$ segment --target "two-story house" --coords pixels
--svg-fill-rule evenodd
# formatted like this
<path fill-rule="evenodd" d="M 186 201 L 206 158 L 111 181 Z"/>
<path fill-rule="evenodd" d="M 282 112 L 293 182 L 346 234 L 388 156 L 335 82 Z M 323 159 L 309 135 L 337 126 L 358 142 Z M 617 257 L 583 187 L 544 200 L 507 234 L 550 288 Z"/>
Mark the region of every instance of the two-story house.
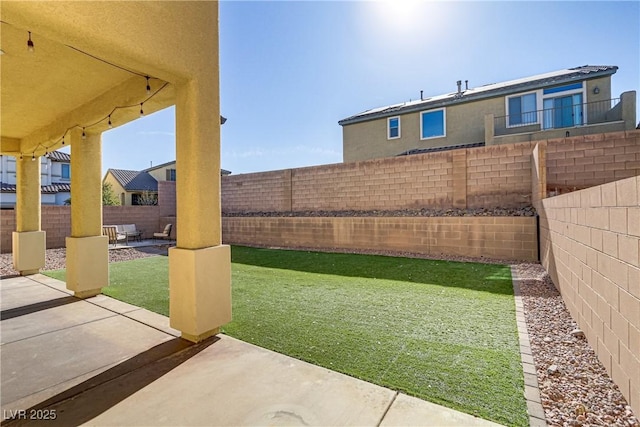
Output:
<path fill-rule="evenodd" d="M 119 197 L 121 205 L 142 205 L 153 204 L 154 198 L 157 202 L 158 184 L 159 181 L 176 181 L 176 160 L 168 162 L 139 171 L 116 169 L 108 169 L 102 182 L 111 184 L 112 190 Z M 232 172 L 222 169 L 221 168 L 221 175 L 228 175 Z"/>
<path fill-rule="evenodd" d="M 42 205 L 64 205 L 71 195 L 70 181 L 71 177 L 71 172 L 70 155 L 66 153 L 58 151 L 54 151 L 38 158 L 41 163 L 41 201 Z M 16 202 L 16 158 L 12 156 L 2 155 L 0 158 L 0 207 L 5 208 L 11 208 L 15 206 Z M 38 161 L 36 157 L 33 157 L 33 161 Z"/>
<path fill-rule="evenodd" d="M 625 92 L 615 99 L 611 93 L 611 77 L 617 70 L 618 66 L 592 66 L 586 65 L 509 81 L 470 88 L 458 81 L 456 91 L 442 95 L 420 98 L 416 100 L 368 110 L 339 121 L 343 129 L 343 160 L 347 162 L 452 148 L 510 143 L 634 129 L 636 116 L 636 91 Z"/>

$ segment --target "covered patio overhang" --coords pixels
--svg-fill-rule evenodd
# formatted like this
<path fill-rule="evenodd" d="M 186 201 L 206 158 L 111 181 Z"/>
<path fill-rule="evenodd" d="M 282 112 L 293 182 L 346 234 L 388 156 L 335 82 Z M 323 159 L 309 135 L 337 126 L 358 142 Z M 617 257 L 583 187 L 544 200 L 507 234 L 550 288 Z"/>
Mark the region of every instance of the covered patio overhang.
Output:
<path fill-rule="evenodd" d="M 218 37 L 218 3 L 214 1 L 154 2 L 139 1 L 127 2 L 26 1 L 22 2 L 3 2 L 0 6 L 1 55 L 0 60 L 1 154 L 15 156 L 17 185 L 16 224 L 12 247 L 14 267 L 23 275 L 35 274 L 45 265 L 46 234 L 41 229 L 39 157 L 68 144 L 71 148 L 71 236 L 67 237 L 67 287 L 78 297 L 96 296 L 109 282 L 107 237 L 102 235 L 101 175 L 101 134 L 108 129 L 172 105 L 176 107 L 177 216 L 181 225 L 176 247 L 170 250 L 170 285 L 171 327 L 181 331 L 183 338 L 196 342 L 217 333 L 219 327 L 231 320 L 230 285 L 230 250 L 221 241 L 220 196 L 220 135 Z"/>

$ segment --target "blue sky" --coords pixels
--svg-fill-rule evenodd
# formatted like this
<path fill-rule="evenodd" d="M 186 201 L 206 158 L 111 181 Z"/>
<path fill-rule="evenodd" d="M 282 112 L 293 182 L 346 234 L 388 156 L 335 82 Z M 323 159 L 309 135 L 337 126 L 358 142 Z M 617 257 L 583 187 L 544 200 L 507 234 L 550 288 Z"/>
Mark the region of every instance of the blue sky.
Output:
<path fill-rule="evenodd" d="M 582 65 L 618 65 L 619 69 L 612 79 L 613 97 L 627 90 L 640 91 L 640 2 L 428 2 L 398 0 L 390 2 L 358 1 L 220 1 L 221 111 L 228 121 L 222 128 L 221 166 L 235 174 L 342 162 L 342 130 L 337 121 L 370 108 L 416 99 L 423 89 L 425 97 L 454 92 L 457 80 L 469 80 L 469 86 L 474 87 Z M 103 133 L 103 172 L 110 168 L 139 170 L 175 159 L 175 108 L 169 108 Z"/>

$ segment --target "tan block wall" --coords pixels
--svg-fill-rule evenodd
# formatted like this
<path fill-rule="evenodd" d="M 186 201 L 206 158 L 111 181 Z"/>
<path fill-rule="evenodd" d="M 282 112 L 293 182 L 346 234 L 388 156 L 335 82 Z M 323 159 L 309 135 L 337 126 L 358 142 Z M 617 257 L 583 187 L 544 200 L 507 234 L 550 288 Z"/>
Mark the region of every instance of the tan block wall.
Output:
<path fill-rule="evenodd" d="M 469 208 L 486 207 L 519 207 L 531 204 L 531 154 L 533 147 L 533 143 L 514 144 L 467 149 L 467 204 Z"/>
<path fill-rule="evenodd" d="M 542 262 L 560 291 L 568 309 L 583 331 L 612 378 L 635 411 L 640 410 L 640 177 L 634 177 L 547 199 L 542 201 L 540 242 Z M 605 139 L 599 142 L 615 141 L 610 148 L 615 148 L 617 139 Z"/>
<path fill-rule="evenodd" d="M 223 212 L 228 211 L 282 211 L 291 206 L 291 170 L 279 170 L 267 172 L 223 176 L 221 186 L 222 191 L 221 195 Z"/>
<path fill-rule="evenodd" d="M 368 249 L 400 251 L 436 255 L 441 254 L 506 259 L 537 260 L 537 242 L 536 219 L 532 217 L 440 217 L 436 218 L 414 217 L 407 218 L 391 217 L 224 217 L 223 222 L 223 243 L 233 244 L 281 247 L 299 247 L 325 249 L 337 248 L 359 250 Z"/>
<path fill-rule="evenodd" d="M 167 222 L 175 223 L 171 235 L 176 236 L 177 228 L 175 221 L 175 183 L 169 182 L 159 183 L 159 205 L 153 206 L 103 206 L 103 216 L 102 223 L 106 225 L 135 224 L 137 228 L 144 231 L 143 237 L 150 238 L 154 232 L 160 232 Z M 46 242 L 47 248 L 60 248 L 65 246 L 65 238 L 71 235 L 71 211 L 70 206 L 42 206 L 41 229 L 46 232 Z M 11 233 L 16 230 L 15 209 L 2 209 L 0 213 L 0 252 L 5 253 L 12 251 Z"/>
<path fill-rule="evenodd" d="M 509 144 L 380 159 L 260 173 L 225 176 L 222 180 L 222 203 L 224 212 L 238 212 L 322 210 L 386 210 L 410 208 L 495 207 L 519 207 L 532 204 L 532 152 L 537 143 L 544 151 L 544 168 L 537 174 L 546 176 L 547 184 L 540 194 L 550 191 L 567 192 L 640 174 L 640 130 Z"/>
<path fill-rule="evenodd" d="M 407 208 L 438 207 L 447 207 L 453 204 L 453 176 L 452 153 L 447 152 L 394 158 L 387 158 L 353 163 L 329 165 L 320 167 L 296 169 L 292 174 L 292 211 L 317 210 L 339 210 L 343 209 L 366 210 L 375 209 L 386 210 Z"/>
<path fill-rule="evenodd" d="M 547 187 L 549 191 L 564 193 L 630 177 L 640 175 L 640 129 L 626 132 L 616 132 L 551 140 L 546 141 L 547 149 L 546 165 L 547 169 Z"/>

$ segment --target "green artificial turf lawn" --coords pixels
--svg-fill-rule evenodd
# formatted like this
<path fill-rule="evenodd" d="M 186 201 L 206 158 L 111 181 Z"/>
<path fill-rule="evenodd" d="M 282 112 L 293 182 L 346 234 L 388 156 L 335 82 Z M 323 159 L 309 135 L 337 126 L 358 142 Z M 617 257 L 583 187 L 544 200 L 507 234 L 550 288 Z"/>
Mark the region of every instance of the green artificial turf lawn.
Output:
<path fill-rule="evenodd" d="M 224 333 L 248 342 L 396 390 L 507 425 L 528 425 L 510 270 L 508 266 L 377 256 L 260 249 L 234 246 L 232 250 L 232 271 L 233 321 L 222 329 Z M 110 264 L 111 285 L 102 291 L 113 297 L 168 316 L 168 263 L 166 257 L 154 257 Z M 64 280 L 64 272 L 48 272 L 50 276 Z"/>

